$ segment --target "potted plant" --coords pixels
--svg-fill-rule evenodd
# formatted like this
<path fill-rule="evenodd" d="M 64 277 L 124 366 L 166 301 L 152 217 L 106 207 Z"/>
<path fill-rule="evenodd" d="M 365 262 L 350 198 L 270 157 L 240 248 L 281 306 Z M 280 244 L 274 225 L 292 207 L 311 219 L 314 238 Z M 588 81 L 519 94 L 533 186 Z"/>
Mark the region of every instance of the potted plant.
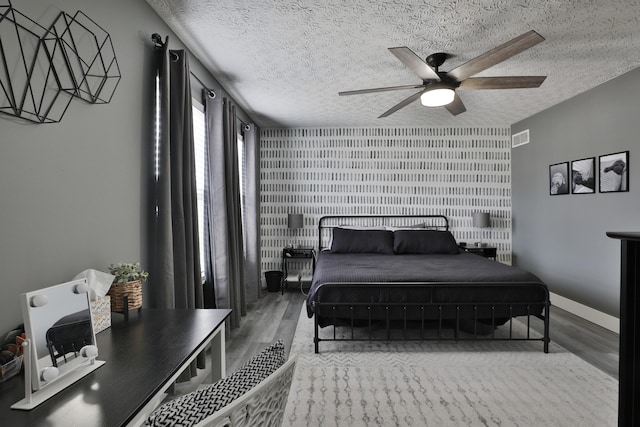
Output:
<path fill-rule="evenodd" d="M 134 263 L 121 263 L 111 264 L 109 268 L 109 273 L 115 276 L 114 281 L 109 290 L 108 294 L 111 298 L 111 311 L 122 312 L 142 307 L 142 284 L 148 279 L 148 273 L 142 269 L 139 262 Z M 128 300 L 128 304 L 125 308 L 125 295 Z"/>

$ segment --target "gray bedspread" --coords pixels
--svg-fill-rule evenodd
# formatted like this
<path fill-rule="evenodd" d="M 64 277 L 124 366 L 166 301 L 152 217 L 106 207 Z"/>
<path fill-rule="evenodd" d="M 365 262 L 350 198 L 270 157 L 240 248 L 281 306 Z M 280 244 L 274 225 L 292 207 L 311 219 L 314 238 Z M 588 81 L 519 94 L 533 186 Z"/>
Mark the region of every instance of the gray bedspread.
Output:
<path fill-rule="evenodd" d="M 543 301 L 546 288 L 536 276 L 524 270 L 465 252 L 454 255 L 393 255 L 371 254 L 335 254 L 324 250 L 319 254 L 307 303 L 309 318 L 313 315 L 313 303 L 322 284 L 331 283 L 430 282 L 444 282 L 466 285 L 451 291 L 440 290 L 439 297 L 445 300 L 495 300 L 506 301 L 533 298 L 534 301 Z M 379 290 L 346 289 L 341 294 L 335 289 L 320 296 L 324 300 L 341 301 L 365 298 L 375 300 L 380 299 Z M 399 295 L 393 298 L 412 300 L 414 294 L 399 287 Z M 509 283 L 515 286 L 487 286 L 496 283 Z"/>

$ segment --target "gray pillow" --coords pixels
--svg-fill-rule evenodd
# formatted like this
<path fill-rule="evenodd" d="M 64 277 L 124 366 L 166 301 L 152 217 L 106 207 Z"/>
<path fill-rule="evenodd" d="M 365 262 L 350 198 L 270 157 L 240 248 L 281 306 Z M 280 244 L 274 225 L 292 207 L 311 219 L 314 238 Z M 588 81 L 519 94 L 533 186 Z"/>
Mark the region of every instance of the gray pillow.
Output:
<path fill-rule="evenodd" d="M 367 229 L 347 229 L 338 227 L 333 229 L 331 249 L 331 253 L 370 253 L 393 254 L 393 247 L 394 241 L 393 232 L 385 230 Z"/>
<path fill-rule="evenodd" d="M 283 341 L 279 340 L 252 358 L 231 375 L 205 388 L 181 396 L 159 407 L 147 419 L 145 425 L 156 426 L 191 426 L 196 424 L 234 401 L 260 383 L 285 363 L 285 353 Z"/>
<path fill-rule="evenodd" d="M 420 230 L 398 230 L 394 232 L 394 252 L 397 254 L 459 254 L 460 250 L 452 234 L 448 231 Z"/>

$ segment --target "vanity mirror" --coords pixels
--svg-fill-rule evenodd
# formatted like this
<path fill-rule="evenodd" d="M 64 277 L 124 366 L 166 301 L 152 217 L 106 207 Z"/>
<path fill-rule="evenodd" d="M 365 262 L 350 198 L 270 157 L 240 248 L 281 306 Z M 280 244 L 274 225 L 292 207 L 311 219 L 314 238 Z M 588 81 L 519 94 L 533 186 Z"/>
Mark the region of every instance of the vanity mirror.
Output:
<path fill-rule="evenodd" d="M 27 339 L 25 351 L 25 398 L 11 407 L 18 409 L 31 409 L 94 370 L 104 363 L 96 360 L 98 352 L 90 311 L 89 290 L 86 279 L 80 279 L 21 295 L 21 303 Z"/>

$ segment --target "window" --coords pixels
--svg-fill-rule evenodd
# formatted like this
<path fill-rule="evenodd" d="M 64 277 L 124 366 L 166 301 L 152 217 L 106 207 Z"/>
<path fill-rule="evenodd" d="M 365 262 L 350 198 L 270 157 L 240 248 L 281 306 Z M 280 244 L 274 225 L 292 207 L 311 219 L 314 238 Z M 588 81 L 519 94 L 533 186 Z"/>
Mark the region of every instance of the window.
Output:
<path fill-rule="evenodd" d="M 246 233 L 246 201 L 245 197 L 246 191 L 246 164 L 245 147 L 243 135 L 240 132 L 237 136 L 238 165 L 239 179 L 240 201 L 241 217 L 243 241 L 244 257 L 246 261 L 246 250 L 247 246 Z"/>
<path fill-rule="evenodd" d="M 200 255 L 200 263 L 202 271 L 202 278 L 205 279 L 204 269 L 205 263 L 205 226 L 206 226 L 204 214 L 205 198 L 206 160 L 206 132 L 204 106 L 197 99 L 192 99 L 193 129 L 195 159 L 196 179 L 198 214 L 199 241 Z"/>
<path fill-rule="evenodd" d="M 206 280 L 205 271 L 205 256 L 208 245 L 205 241 L 205 230 L 207 225 L 207 221 L 205 217 L 205 180 L 208 179 L 207 166 L 207 143 L 206 120 L 203 103 L 195 99 L 192 99 L 193 111 L 193 128 L 195 161 L 197 194 L 200 260 L 203 281 Z M 238 134 L 237 138 L 239 181 L 243 240 L 246 258 L 245 216 L 245 201 L 246 163 L 244 139 L 242 135 Z"/>
<path fill-rule="evenodd" d="M 160 126 L 161 114 L 160 110 L 161 102 L 160 77 L 156 75 L 155 84 L 155 110 L 154 114 L 155 118 L 154 127 L 154 176 L 157 183 L 159 177 L 160 171 L 160 132 L 161 134 Z M 156 205 L 156 216 L 157 214 L 157 207 Z"/>

